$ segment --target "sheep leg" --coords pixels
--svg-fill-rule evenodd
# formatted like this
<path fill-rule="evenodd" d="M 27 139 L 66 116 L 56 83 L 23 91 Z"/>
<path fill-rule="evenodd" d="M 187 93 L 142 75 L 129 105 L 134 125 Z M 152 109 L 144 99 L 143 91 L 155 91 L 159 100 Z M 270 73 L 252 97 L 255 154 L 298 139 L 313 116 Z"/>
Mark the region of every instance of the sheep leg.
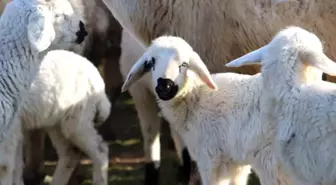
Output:
<path fill-rule="evenodd" d="M 201 185 L 201 179 L 199 171 L 197 165 L 195 161 L 192 161 L 191 164 L 191 169 L 190 176 L 189 180 L 188 185 Z"/>
<path fill-rule="evenodd" d="M 44 165 L 44 158 L 45 138 L 46 134 L 44 130 L 38 129 L 36 130 L 31 130 L 25 131 L 24 136 L 25 140 L 24 138 L 23 149 L 25 162 L 24 163 L 24 171 L 23 176 L 24 180 L 24 184 L 41 184 L 45 176 Z"/>
<path fill-rule="evenodd" d="M 206 159 L 202 158 L 199 163 L 199 169 L 201 177 L 202 183 L 204 185 L 246 185 L 250 172 L 250 167 L 249 165 L 243 166 L 237 165 L 230 162 L 224 163 L 221 159 L 223 158 L 219 157 L 216 157 L 212 159 L 210 158 Z"/>
<path fill-rule="evenodd" d="M 16 121 L 15 119 L 14 124 L 10 130 L 8 131 L 8 135 L 0 145 L 0 185 L 11 185 L 13 184 L 14 172 L 14 168 L 16 164 L 16 161 L 15 161 L 18 156 L 17 150 L 19 146 L 19 143 L 22 142 L 22 136 L 21 125 L 17 123 L 17 119 Z"/>
<path fill-rule="evenodd" d="M 160 156 L 160 129 L 161 119 L 158 115 L 158 108 L 156 104 L 155 98 L 149 90 L 144 87 L 148 87 L 140 82 L 135 84 L 129 89 L 129 91 L 135 103 L 135 107 L 138 115 L 141 129 L 144 141 L 144 150 L 146 163 L 145 170 L 145 180 L 144 184 L 159 185 L 159 178 Z"/>
<path fill-rule="evenodd" d="M 200 159 L 195 161 L 197 161 L 197 165 L 200 173 L 202 185 L 213 185 L 213 180 L 216 175 L 217 174 L 213 173 L 213 168 L 212 161 L 209 159 L 204 158 Z"/>
<path fill-rule="evenodd" d="M 190 179 L 191 173 L 191 159 L 189 153 L 185 144 L 182 139 L 179 135 L 174 129 L 173 127 L 172 129 L 170 124 L 171 135 L 173 139 L 175 146 L 176 151 L 180 162 L 180 166 L 178 172 L 179 181 L 183 183 L 188 183 Z"/>
<path fill-rule="evenodd" d="M 231 181 L 230 185 L 246 185 L 248 181 L 249 175 L 251 172 L 251 167 L 248 165 L 244 165 L 246 166 L 235 166 L 231 168 Z"/>
<path fill-rule="evenodd" d="M 144 151 L 146 164 L 145 169 L 145 177 L 144 184 L 159 185 L 160 150 L 160 144 L 159 133 L 160 129 L 161 119 L 158 115 L 158 109 L 155 97 L 150 89 L 151 85 L 151 78 L 145 75 L 142 79 L 135 83 L 130 87 L 129 92 L 133 99 L 135 103 L 135 107 L 138 116 L 142 134 L 144 142 Z M 137 61 L 140 56 L 146 51 L 146 47 L 142 45 L 123 28 L 122 35 L 121 50 L 122 50 L 120 58 L 120 70 L 125 79 L 129 71 L 134 63 L 133 61 Z"/>
<path fill-rule="evenodd" d="M 119 59 L 115 59 L 111 57 L 107 60 L 104 62 L 104 74 L 103 72 L 105 85 L 106 92 L 108 95 L 111 101 L 113 102 L 120 96 L 121 88 L 123 80 L 122 81 L 122 76 L 120 73 L 119 66 L 119 62 L 116 61 Z"/>
<path fill-rule="evenodd" d="M 20 140 L 17 145 L 16 149 L 15 162 L 15 168 L 13 173 L 14 173 L 13 185 L 24 185 L 23 178 L 23 170 L 24 166 L 23 157 L 23 142 L 24 141 Z"/>
<path fill-rule="evenodd" d="M 67 185 L 72 174 L 78 164 L 79 164 L 81 156 L 80 152 L 77 151 L 74 147 L 63 135 L 61 131 L 60 127 L 56 126 L 47 130 L 49 136 L 53 145 L 55 148 L 59 158 L 53 177 L 53 179 L 51 183 L 51 185 Z"/>
<path fill-rule="evenodd" d="M 8 154 L 7 152 L 2 152 L 1 150 L 0 154 L 1 158 L 0 163 L 0 184 L 4 184 L 5 185 L 10 184 L 8 185 L 13 184 L 14 163 L 15 157 L 15 150 L 11 150 L 14 152 Z M 0 147 L 1 149 L 4 147 Z M 12 147 L 15 148 L 17 147 Z M 5 140 L 4 142 L 6 142 Z M 5 153 L 7 154 L 4 154 Z"/>
<path fill-rule="evenodd" d="M 69 138 L 73 143 L 75 145 L 79 148 L 92 159 L 93 163 L 93 185 L 108 185 L 108 165 L 109 161 L 108 154 L 108 146 L 102 138 L 93 127 L 94 123 L 81 123 L 79 127 L 76 130 Z"/>

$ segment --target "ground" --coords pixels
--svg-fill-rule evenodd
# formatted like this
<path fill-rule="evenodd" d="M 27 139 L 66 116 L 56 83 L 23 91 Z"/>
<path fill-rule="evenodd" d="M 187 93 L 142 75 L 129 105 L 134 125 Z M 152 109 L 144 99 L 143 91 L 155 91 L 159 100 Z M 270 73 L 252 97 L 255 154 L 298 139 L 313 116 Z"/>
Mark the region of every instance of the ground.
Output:
<path fill-rule="evenodd" d="M 128 94 L 124 94 L 113 104 L 113 108 L 109 120 L 100 129 L 100 131 L 109 144 L 110 157 L 109 178 L 109 185 L 142 185 L 144 168 L 144 163 L 142 144 L 142 139 L 137 117 L 132 100 Z M 177 158 L 173 148 L 172 141 L 169 135 L 169 130 L 166 124 L 163 124 L 161 129 L 162 136 L 161 140 L 163 149 L 162 156 L 161 185 L 176 185 Z M 79 168 L 79 174 L 75 180 L 68 184 L 72 185 L 92 185 L 91 161 L 84 157 Z M 48 175 L 45 179 L 45 185 L 49 184 L 56 162 L 56 155 L 54 150 L 50 146 L 50 142 L 47 142 L 46 156 L 47 158 L 45 163 Z M 259 183 L 253 179 L 250 184 L 252 185 L 256 185 Z"/>

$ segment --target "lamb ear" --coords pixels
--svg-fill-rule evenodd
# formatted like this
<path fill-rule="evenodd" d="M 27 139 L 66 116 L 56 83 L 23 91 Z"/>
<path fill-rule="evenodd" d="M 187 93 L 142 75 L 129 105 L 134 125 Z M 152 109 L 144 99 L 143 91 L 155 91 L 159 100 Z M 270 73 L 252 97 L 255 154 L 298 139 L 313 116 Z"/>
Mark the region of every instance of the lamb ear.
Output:
<path fill-rule="evenodd" d="M 332 76 L 336 76 L 336 63 L 333 61 L 322 52 L 311 52 L 307 54 L 302 56 L 302 55 L 300 56 L 302 60 L 306 61 L 308 64 L 319 69 L 320 70 L 325 73 Z"/>
<path fill-rule="evenodd" d="M 29 15 L 28 20 L 27 29 L 28 39 L 32 47 L 38 51 L 39 52 L 46 50 L 51 44 L 52 42 L 55 38 L 55 31 L 53 25 L 51 12 L 44 7 L 40 6 L 37 6 L 35 10 Z"/>
<path fill-rule="evenodd" d="M 213 80 L 211 76 L 209 71 L 206 66 L 201 59 L 199 55 L 195 52 L 194 51 L 190 59 L 189 64 L 189 69 L 195 72 L 204 83 L 210 88 L 214 90 L 216 90 L 218 89 L 216 84 Z"/>
<path fill-rule="evenodd" d="M 121 92 L 124 92 L 128 90 L 130 86 L 140 79 L 145 73 L 149 71 L 150 67 L 151 69 L 155 63 L 155 61 L 147 61 L 143 55 L 132 67 L 129 72 L 124 83 L 122 87 Z"/>
<path fill-rule="evenodd" d="M 227 67 L 238 67 L 246 65 L 259 64 L 261 63 L 261 60 L 263 52 L 266 50 L 266 46 L 260 48 L 244 55 L 230 62 L 225 65 Z"/>

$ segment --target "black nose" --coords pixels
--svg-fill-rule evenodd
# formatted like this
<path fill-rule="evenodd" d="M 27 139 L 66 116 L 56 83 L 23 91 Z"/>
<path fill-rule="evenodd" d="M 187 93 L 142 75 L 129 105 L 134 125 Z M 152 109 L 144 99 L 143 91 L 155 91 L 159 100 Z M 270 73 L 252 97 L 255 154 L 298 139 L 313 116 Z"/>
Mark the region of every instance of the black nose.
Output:
<path fill-rule="evenodd" d="M 169 79 L 159 78 L 157 81 L 157 87 L 155 89 L 157 94 L 160 99 L 166 101 L 171 99 L 175 97 L 178 91 L 178 87 L 173 81 Z"/>
<path fill-rule="evenodd" d="M 85 38 L 88 34 L 88 32 L 86 31 L 84 23 L 81 21 L 80 20 L 79 26 L 80 30 L 76 32 L 77 37 L 76 42 L 76 43 L 81 44 L 83 42 Z"/>

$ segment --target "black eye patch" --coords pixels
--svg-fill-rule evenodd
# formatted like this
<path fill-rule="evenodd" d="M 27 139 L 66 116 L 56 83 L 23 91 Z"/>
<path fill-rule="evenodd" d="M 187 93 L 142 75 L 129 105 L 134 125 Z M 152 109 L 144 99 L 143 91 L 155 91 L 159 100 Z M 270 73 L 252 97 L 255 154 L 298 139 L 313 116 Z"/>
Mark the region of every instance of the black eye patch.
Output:
<path fill-rule="evenodd" d="M 155 68 L 155 62 L 156 62 L 154 57 L 152 57 L 152 59 L 148 61 L 149 60 L 145 61 L 144 66 L 144 72 L 149 72 L 151 68 L 152 69 L 153 69 L 154 72 Z"/>
<path fill-rule="evenodd" d="M 188 63 L 184 62 L 179 66 L 179 71 L 181 74 L 181 68 L 184 67 L 188 67 Z"/>

